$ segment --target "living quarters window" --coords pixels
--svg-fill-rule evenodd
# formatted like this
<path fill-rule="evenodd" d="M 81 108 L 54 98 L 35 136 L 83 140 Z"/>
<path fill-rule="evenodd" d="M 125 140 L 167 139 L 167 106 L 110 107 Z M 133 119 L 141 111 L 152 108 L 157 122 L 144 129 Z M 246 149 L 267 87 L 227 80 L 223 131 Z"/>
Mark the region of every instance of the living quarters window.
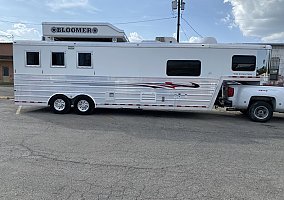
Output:
<path fill-rule="evenodd" d="M 91 60 L 92 54 L 90 53 L 78 53 L 78 67 L 81 68 L 91 68 L 92 66 L 92 58 Z"/>
<path fill-rule="evenodd" d="M 167 63 L 167 68 L 166 72 L 168 76 L 200 76 L 201 74 L 201 61 L 197 60 L 168 60 Z"/>
<path fill-rule="evenodd" d="M 52 52 L 52 66 L 55 67 L 64 67 L 65 65 L 65 53 L 63 52 Z"/>
<path fill-rule="evenodd" d="M 235 71 L 255 71 L 256 67 L 256 56 L 242 55 L 234 55 L 232 59 L 232 70 Z"/>
<path fill-rule="evenodd" d="M 26 52 L 26 66 L 33 66 L 37 67 L 40 66 L 40 53 L 38 52 Z"/>

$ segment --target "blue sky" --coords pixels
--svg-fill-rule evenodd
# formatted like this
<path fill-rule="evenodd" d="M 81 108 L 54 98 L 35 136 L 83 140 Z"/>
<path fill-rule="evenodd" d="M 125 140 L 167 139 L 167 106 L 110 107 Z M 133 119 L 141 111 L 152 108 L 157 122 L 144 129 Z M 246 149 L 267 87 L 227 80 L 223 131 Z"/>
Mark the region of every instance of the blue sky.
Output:
<path fill-rule="evenodd" d="M 119 28 L 124 30 L 129 38 L 133 41 L 146 40 L 152 40 L 157 36 L 174 36 L 176 32 L 176 15 L 171 8 L 171 0 L 125 0 L 121 1 L 117 0 L 0 0 L 1 5 L 0 10 L 0 40 L 8 40 L 12 34 L 15 40 L 24 39 L 40 39 L 41 34 L 41 23 L 44 22 L 108 22 L 113 24 Z M 219 43 L 264 42 L 284 42 L 284 28 L 282 20 L 284 16 L 284 0 L 184 0 L 186 4 L 181 27 L 181 40 L 185 42 L 196 42 L 200 41 L 201 37 L 215 37 Z M 189 23 L 195 30 L 195 31 L 188 25 Z"/>

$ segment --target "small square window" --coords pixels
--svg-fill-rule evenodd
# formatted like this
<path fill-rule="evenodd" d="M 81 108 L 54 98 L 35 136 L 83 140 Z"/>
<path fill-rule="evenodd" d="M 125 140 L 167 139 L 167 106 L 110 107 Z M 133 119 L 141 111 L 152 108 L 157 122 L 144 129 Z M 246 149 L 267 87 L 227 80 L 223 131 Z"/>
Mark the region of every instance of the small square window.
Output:
<path fill-rule="evenodd" d="M 63 52 L 52 52 L 52 66 L 59 67 L 64 67 L 65 65 L 65 55 L 64 57 L 65 53 Z"/>
<path fill-rule="evenodd" d="M 26 66 L 39 66 L 40 64 L 40 53 L 38 52 L 26 52 Z"/>
<path fill-rule="evenodd" d="M 78 67 L 82 67 L 82 68 L 86 67 L 87 68 L 91 68 L 92 66 L 92 64 L 91 53 L 78 53 Z"/>

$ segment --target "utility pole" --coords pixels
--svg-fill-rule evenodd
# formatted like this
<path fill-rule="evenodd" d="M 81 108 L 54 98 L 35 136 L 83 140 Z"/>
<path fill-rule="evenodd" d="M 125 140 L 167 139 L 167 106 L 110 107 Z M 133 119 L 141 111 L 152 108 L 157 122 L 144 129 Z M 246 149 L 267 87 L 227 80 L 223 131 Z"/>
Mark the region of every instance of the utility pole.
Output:
<path fill-rule="evenodd" d="M 173 0 L 172 3 L 172 10 L 177 10 L 178 14 L 177 21 L 177 41 L 179 44 L 180 40 L 180 29 L 181 10 L 182 12 L 185 8 L 185 4 L 184 0 Z"/>

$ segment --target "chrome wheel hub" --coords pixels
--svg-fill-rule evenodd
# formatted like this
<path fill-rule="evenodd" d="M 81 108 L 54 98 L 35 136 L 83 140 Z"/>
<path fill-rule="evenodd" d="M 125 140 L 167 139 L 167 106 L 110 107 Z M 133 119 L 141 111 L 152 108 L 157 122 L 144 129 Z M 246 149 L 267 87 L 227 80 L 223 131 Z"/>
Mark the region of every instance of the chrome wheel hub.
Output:
<path fill-rule="evenodd" d="M 56 99 L 54 102 L 54 109 L 58 111 L 63 111 L 65 108 L 66 104 L 64 100 L 60 99 Z"/>
<path fill-rule="evenodd" d="M 263 119 L 267 118 L 269 114 L 269 110 L 264 106 L 260 106 L 256 108 L 254 112 L 255 116 L 259 119 Z"/>
<path fill-rule="evenodd" d="M 77 107 L 80 112 L 85 112 L 89 110 L 90 106 L 88 101 L 84 100 L 80 100 L 77 104 Z"/>

